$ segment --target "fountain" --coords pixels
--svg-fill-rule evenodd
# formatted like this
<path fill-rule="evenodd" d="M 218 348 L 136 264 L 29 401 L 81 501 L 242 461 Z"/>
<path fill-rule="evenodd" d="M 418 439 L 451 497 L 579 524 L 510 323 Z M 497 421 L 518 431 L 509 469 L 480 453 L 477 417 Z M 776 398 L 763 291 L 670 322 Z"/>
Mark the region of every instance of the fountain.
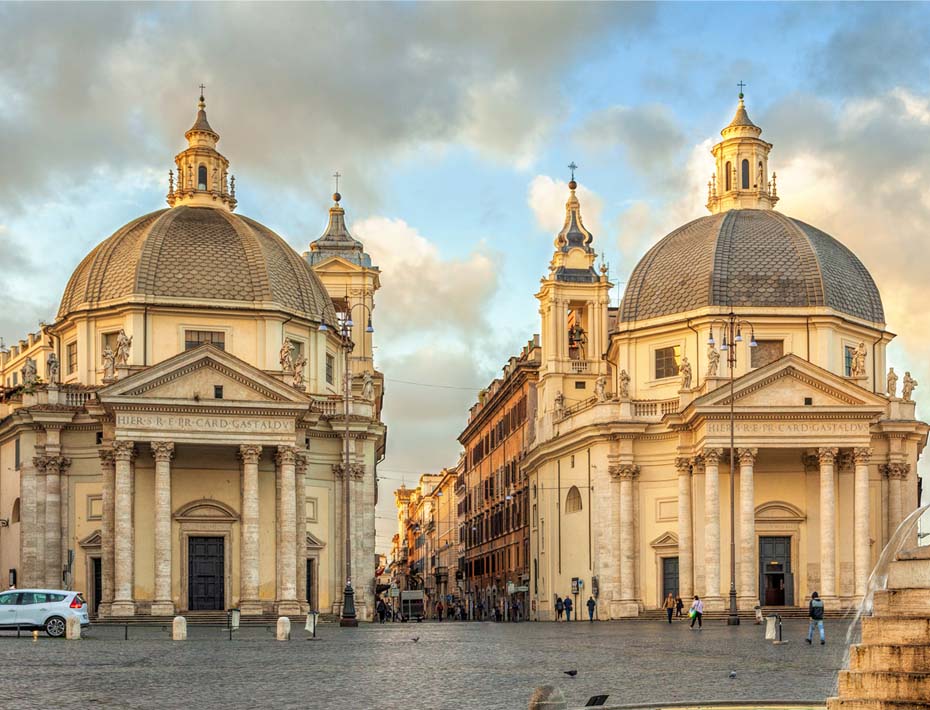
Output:
<path fill-rule="evenodd" d="M 827 710 L 930 710 L 930 546 L 913 547 L 913 530 L 919 518 L 930 509 L 929 505 L 915 511 L 902 522 L 884 550 L 870 578 L 868 591 L 850 628 L 850 634 L 861 619 L 861 642 L 851 647 L 848 656 L 848 669 L 840 672 L 837 696 L 827 700 Z"/>

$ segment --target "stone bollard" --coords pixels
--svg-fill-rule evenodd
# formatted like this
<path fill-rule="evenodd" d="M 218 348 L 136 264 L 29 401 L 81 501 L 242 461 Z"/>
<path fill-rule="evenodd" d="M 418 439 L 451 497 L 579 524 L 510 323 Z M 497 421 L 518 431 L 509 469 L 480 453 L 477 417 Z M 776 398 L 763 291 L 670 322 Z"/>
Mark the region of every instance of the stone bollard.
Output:
<path fill-rule="evenodd" d="M 174 617 L 172 624 L 172 639 L 176 641 L 182 641 L 187 640 L 187 624 L 185 616 L 178 616 Z"/>
<path fill-rule="evenodd" d="M 80 619 L 75 616 L 69 616 L 66 621 L 66 640 L 80 640 L 81 636 L 81 626 Z"/>
<path fill-rule="evenodd" d="M 534 690 L 529 702 L 528 710 L 566 710 L 567 706 L 563 693 L 559 688 L 549 685 L 544 685 Z"/>
<path fill-rule="evenodd" d="M 280 616 L 277 621 L 276 638 L 280 641 L 285 641 L 290 639 L 291 626 L 290 619 L 285 616 Z"/>

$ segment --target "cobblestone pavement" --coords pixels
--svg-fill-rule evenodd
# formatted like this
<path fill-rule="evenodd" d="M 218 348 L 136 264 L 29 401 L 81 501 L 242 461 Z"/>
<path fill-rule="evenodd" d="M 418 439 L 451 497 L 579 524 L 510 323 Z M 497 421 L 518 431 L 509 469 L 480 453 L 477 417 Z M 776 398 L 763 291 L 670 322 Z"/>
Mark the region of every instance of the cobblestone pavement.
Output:
<path fill-rule="evenodd" d="M 686 624 L 638 621 L 616 623 L 440 623 L 367 625 L 351 631 L 322 625 L 316 641 L 306 641 L 303 629 L 296 629 L 290 642 L 276 642 L 271 628 L 242 628 L 231 643 L 220 628 L 190 627 L 188 642 L 172 642 L 161 628 L 130 627 L 127 642 L 122 627 L 92 627 L 81 642 L 15 637 L 15 633 L 0 632 L 0 708 L 182 708 L 301 708 L 457 710 L 523 709 L 534 687 L 549 683 L 561 686 L 570 706 L 582 706 L 591 694 L 610 693 L 609 703 L 658 703 L 733 700 L 822 700 L 833 692 L 837 670 L 843 665 L 846 623 L 827 621 L 827 646 L 805 644 L 806 621 L 785 621 L 786 646 L 775 646 L 763 640 L 761 626 L 728 627 L 720 622 L 707 622 L 703 631 L 690 631 Z M 561 673 L 569 669 L 579 670 L 575 679 Z"/>

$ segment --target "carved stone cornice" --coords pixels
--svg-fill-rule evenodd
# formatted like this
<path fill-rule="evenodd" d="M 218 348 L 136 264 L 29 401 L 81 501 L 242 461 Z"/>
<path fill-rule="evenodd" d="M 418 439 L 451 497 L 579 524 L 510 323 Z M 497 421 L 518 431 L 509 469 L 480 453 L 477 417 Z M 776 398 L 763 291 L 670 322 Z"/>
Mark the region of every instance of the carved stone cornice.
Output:
<path fill-rule="evenodd" d="M 910 464 L 902 462 L 891 462 L 882 466 L 882 472 L 891 480 L 902 480 L 906 479 L 910 471 Z"/>
<path fill-rule="evenodd" d="M 240 446 L 238 456 L 243 463 L 254 464 L 258 464 L 262 450 L 262 445 L 245 444 Z"/>
<path fill-rule="evenodd" d="M 738 459 L 741 466 L 752 466 L 754 463 L 758 453 L 758 448 L 739 448 L 737 452 Z"/>
<path fill-rule="evenodd" d="M 705 448 L 702 452 L 702 457 L 703 457 L 705 466 L 718 466 L 723 453 L 721 448 Z"/>
<path fill-rule="evenodd" d="M 822 447 L 817 449 L 817 454 L 818 460 L 821 466 L 826 465 L 834 465 L 839 451 L 838 447 Z"/>
<path fill-rule="evenodd" d="M 685 475 L 689 475 L 691 471 L 691 460 L 687 458 L 681 457 L 675 458 L 675 466 L 678 472 L 679 476 Z"/>
<path fill-rule="evenodd" d="M 174 455 L 175 446 L 174 442 L 166 441 L 152 441 L 150 444 L 153 456 L 156 462 L 170 462 Z"/>
<path fill-rule="evenodd" d="M 856 465 L 868 464 L 872 454 L 872 449 L 869 447 L 858 447 L 853 449 L 853 458 Z"/>
<path fill-rule="evenodd" d="M 132 461 L 136 456 L 135 446 L 133 441 L 117 441 L 113 443 L 114 457 L 116 461 Z"/>
<path fill-rule="evenodd" d="M 275 455 L 275 460 L 278 466 L 289 465 L 294 465 L 296 460 L 296 449 L 292 446 L 278 446 Z"/>

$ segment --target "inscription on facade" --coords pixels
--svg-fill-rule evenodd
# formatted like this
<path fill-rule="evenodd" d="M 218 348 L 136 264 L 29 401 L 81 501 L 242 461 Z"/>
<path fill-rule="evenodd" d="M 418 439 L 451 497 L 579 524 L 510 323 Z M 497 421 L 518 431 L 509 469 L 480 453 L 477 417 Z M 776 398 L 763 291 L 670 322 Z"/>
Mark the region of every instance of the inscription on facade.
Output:
<path fill-rule="evenodd" d="M 869 422 L 820 422 L 812 421 L 780 422 L 742 422 L 738 421 L 733 424 L 736 434 L 751 435 L 821 435 L 825 434 L 836 435 L 856 435 L 867 434 L 869 430 Z M 707 427 L 708 434 L 728 434 L 730 430 L 729 422 L 708 422 Z"/>
<path fill-rule="evenodd" d="M 229 432 L 252 434 L 287 434 L 296 432 L 294 419 L 251 418 L 193 415 L 118 413 L 116 417 L 116 428 L 186 431 Z"/>

